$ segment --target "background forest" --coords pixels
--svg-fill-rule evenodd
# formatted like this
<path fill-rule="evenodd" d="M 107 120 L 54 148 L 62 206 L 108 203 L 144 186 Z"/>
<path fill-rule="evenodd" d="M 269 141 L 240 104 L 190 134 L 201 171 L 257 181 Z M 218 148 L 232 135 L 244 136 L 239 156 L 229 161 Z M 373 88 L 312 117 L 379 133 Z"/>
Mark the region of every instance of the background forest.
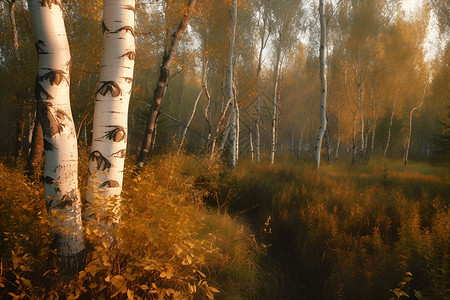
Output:
<path fill-rule="evenodd" d="M 36 47 L 26 0 L 1 0 L 0 5 L 0 244 L 0 296 L 15 299 L 112 299 L 390 299 L 444 299 L 450 292 L 448 271 L 450 243 L 449 180 L 450 142 L 449 5 L 447 0 L 400 1 L 376 0 L 351 0 L 325 1 L 326 45 L 326 128 L 320 150 L 322 161 L 319 172 L 315 156 L 319 131 L 322 87 L 319 60 L 321 34 L 319 1 L 285 0 L 197 0 L 171 65 L 145 168 L 135 170 L 136 159 L 140 152 L 164 62 L 180 23 L 189 12 L 187 0 L 137 1 L 135 9 L 135 64 L 129 108 L 124 184 L 119 225 L 113 229 L 116 240 L 107 240 L 88 222 L 83 225 L 86 243 L 85 266 L 67 279 L 52 264 L 48 254 L 55 253 L 45 202 L 40 160 L 36 176 L 26 176 L 36 117 Z M 68 0 L 63 3 L 64 19 L 72 57 L 70 99 L 80 158 L 78 174 L 82 196 L 86 194 L 93 129 L 94 111 L 102 58 L 103 2 Z"/>
<path fill-rule="evenodd" d="M 363 160 L 374 154 L 397 158 L 403 155 L 409 130 L 410 111 L 419 104 L 425 88 L 424 104 L 413 114 L 410 156 L 416 158 L 431 158 L 446 151 L 444 144 L 448 119 L 448 4 L 444 1 L 427 2 L 405 12 L 400 1 L 341 1 L 337 4 L 329 2 L 326 8 L 328 36 L 327 56 L 328 104 L 327 113 L 328 129 L 325 135 L 323 153 L 328 160 L 348 160 L 353 152 L 356 160 Z M 250 153 L 250 133 L 256 148 L 255 120 L 259 114 L 261 153 L 268 153 L 270 148 L 274 96 L 278 99 L 276 154 L 289 153 L 298 156 L 311 157 L 319 125 L 320 85 L 318 53 L 319 42 L 318 1 L 239 1 L 234 62 L 234 87 L 240 112 L 239 151 L 244 156 Z M 158 120 L 155 151 L 179 144 L 184 127 L 171 118 L 187 123 L 202 85 L 203 71 L 211 101 L 206 121 L 207 93 L 202 93 L 190 127 L 196 132 L 187 130 L 186 149 L 192 153 L 204 153 L 209 126 L 215 127 L 226 103 L 225 94 L 227 58 L 231 20 L 228 1 L 209 1 L 198 4 L 176 55 Z M 0 86 L 2 95 L 1 128 L 11 128 L 0 132 L 2 143 L 0 150 L 3 155 L 26 156 L 29 146 L 34 118 L 34 84 L 36 57 L 28 13 L 22 1 L 14 2 L 18 41 L 18 50 L 14 48 L 8 1 L 2 1 L 1 58 L 2 68 Z M 181 19 L 182 1 L 138 1 L 136 15 L 136 62 L 134 86 L 129 112 L 129 153 L 136 153 L 140 147 L 148 113 L 159 72 L 162 55 L 169 45 L 172 31 Z M 96 5 L 68 1 L 65 5 L 65 20 L 73 59 L 71 95 L 71 103 L 80 146 L 86 146 L 90 140 L 95 86 L 97 82 L 101 55 L 101 2 Z"/>

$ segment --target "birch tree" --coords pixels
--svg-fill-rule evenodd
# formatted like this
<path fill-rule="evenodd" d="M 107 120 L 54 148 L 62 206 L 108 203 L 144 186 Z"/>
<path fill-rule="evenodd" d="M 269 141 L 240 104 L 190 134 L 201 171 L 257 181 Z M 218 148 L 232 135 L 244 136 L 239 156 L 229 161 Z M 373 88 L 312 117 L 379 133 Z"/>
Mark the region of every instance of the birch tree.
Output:
<path fill-rule="evenodd" d="M 409 127 L 408 134 L 406 138 L 406 143 L 404 157 L 404 165 L 406 166 L 407 164 L 410 146 L 411 145 L 412 125 L 413 114 L 416 110 L 420 109 L 424 102 L 424 99 L 426 91 L 428 84 L 426 84 L 420 101 L 417 106 L 416 106 L 410 111 L 409 116 Z"/>
<path fill-rule="evenodd" d="M 106 222 L 116 222 L 119 217 L 120 198 L 123 182 L 124 162 L 126 153 L 127 135 L 127 121 L 129 101 L 132 89 L 135 56 L 135 36 L 134 32 L 135 0 L 105 0 L 103 4 L 103 51 L 100 69 L 100 77 L 96 90 L 96 99 L 94 111 L 92 144 L 88 162 L 89 172 L 87 201 L 94 205 L 95 199 L 94 195 L 97 191 L 104 199 L 117 198 L 111 216 L 105 211 L 99 211 L 108 215 L 102 216 Z M 106 208 L 106 203 L 101 208 Z"/>
<path fill-rule="evenodd" d="M 47 1 L 29 0 L 28 2 L 35 42 L 39 61 L 35 87 L 35 94 L 37 102 L 37 112 L 39 120 L 42 125 L 45 151 L 44 184 L 44 192 L 47 208 L 50 213 L 54 247 L 56 247 L 62 274 L 69 274 L 78 270 L 81 265 L 85 248 L 81 220 L 81 202 L 78 184 L 78 158 L 76 134 L 71 111 L 69 94 L 71 57 L 63 19 L 62 3 L 55 1 Z"/>
<path fill-rule="evenodd" d="M 315 154 L 317 168 L 321 167 L 320 166 L 320 160 L 322 144 L 323 137 L 326 130 L 327 125 L 326 110 L 326 97 L 327 93 L 326 72 L 326 33 L 325 8 L 324 10 L 325 0 L 319 0 L 319 7 L 320 29 L 320 46 L 319 50 L 320 68 L 321 90 L 321 95 L 320 118 L 320 126 L 315 148 L 316 153 Z"/>
<path fill-rule="evenodd" d="M 271 130 L 272 136 L 269 162 L 274 163 L 277 140 L 277 130 L 279 99 L 281 91 L 280 83 L 281 73 L 283 66 L 283 60 L 297 43 L 300 30 L 302 16 L 301 1 L 297 0 L 288 0 L 274 6 L 272 10 L 272 18 L 274 26 L 274 30 L 272 42 L 274 51 L 273 55 L 274 71 L 274 78 L 272 116 L 272 123 Z"/>
<path fill-rule="evenodd" d="M 162 100 L 166 90 L 167 82 L 169 78 L 170 69 L 181 40 L 183 36 L 195 7 L 197 0 L 189 0 L 189 2 L 182 19 L 174 33 L 173 32 L 171 43 L 169 49 L 165 52 L 161 66 L 158 82 L 154 92 L 154 94 L 150 114 L 146 128 L 139 155 L 136 163 L 138 171 L 143 167 L 149 152 L 154 133 L 159 110 Z"/>
<path fill-rule="evenodd" d="M 228 99 L 232 99 L 231 108 L 230 132 L 231 150 L 231 157 L 230 164 L 233 169 L 236 165 L 237 161 L 238 142 L 239 144 L 238 135 L 238 121 L 237 105 L 235 95 L 233 89 L 233 74 L 234 52 L 234 46 L 236 33 L 237 15 L 237 0 L 233 0 L 232 17 L 232 21 L 230 37 L 230 45 L 228 59 L 227 80 L 226 95 Z"/>

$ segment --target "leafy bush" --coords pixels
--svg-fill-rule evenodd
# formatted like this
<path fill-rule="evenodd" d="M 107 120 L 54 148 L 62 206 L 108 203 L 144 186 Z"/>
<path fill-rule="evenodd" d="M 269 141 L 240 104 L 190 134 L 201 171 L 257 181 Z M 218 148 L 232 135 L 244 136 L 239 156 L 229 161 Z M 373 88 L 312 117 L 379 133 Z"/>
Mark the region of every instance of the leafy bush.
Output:
<path fill-rule="evenodd" d="M 57 270 L 49 263 L 50 241 L 46 212 L 41 184 L 31 183 L 16 170 L 0 165 L 0 198 L 1 229 L 1 240 L 0 297 L 46 299 L 65 297 L 69 299 L 87 298 L 110 299 L 188 299 L 225 298 L 236 296 L 241 299 L 253 299 L 258 291 L 260 276 L 257 264 L 261 253 L 250 231 L 244 223 L 226 214 L 206 208 L 201 201 L 207 191 L 196 185 L 195 179 L 199 173 L 216 173 L 221 167 L 186 156 L 166 155 L 155 158 L 139 176 L 132 175 L 131 168 L 126 171 L 124 191 L 122 196 L 120 222 L 106 236 L 93 221 L 85 222 L 85 231 L 87 243 L 86 266 L 73 280 L 67 282 L 61 281 Z M 81 169 L 81 183 L 85 179 L 86 169 Z M 117 199 L 98 199 L 98 201 L 117 201 Z M 193 163 L 197 166 L 196 171 L 190 168 Z M 203 169 L 198 170 L 201 164 Z"/>

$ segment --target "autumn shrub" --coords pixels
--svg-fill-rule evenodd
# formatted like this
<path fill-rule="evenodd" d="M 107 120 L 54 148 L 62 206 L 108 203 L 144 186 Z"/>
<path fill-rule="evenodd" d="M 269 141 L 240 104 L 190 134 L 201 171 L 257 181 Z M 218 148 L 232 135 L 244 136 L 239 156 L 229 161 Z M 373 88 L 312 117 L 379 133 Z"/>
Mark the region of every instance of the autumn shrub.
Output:
<path fill-rule="evenodd" d="M 121 205 L 120 222 L 105 235 L 94 218 L 84 224 L 87 244 L 85 268 L 71 281 L 61 281 L 57 270 L 49 263 L 50 239 L 41 183 L 32 183 L 16 170 L 0 165 L 0 173 L 3 179 L 0 183 L 0 194 L 1 232 L 0 298 L 56 299 L 60 297 L 70 299 L 88 298 L 109 299 L 204 299 L 212 298 L 223 299 L 256 299 L 261 283 L 261 271 L 258 267 L 261 251 L 247 225 L 236 218 L 205 206 L 202 200 L 207 191 L 197 184 L 198 174 L 208 174 L 213 177 L 221 170 L 220 166 L 201 161 L 191 156 L 169 154 L 153 158 L 141 175 L 133 174 L 131 165 L 125 172 L 125 183 Z M 97 194 L 97 201 L 108 202 L 118 199 L 103 199 Z M 80 182 L 84 182 L 86 170 L 82 168 Z"/>
<path fill-rule="evenodd" d="M 260 241 L 269 240 L 271 256 L 284 268 L 295 265 L 288 276 L 303 288 L 298 296 L 307 299 L 321 298 L 332 299 L 385 299 L 398 296 L 397 293 L 403 292 L 412 298 L 417 297 L 440 299 L 449 292 L 448 259 L 450 246 L 448 199 L 450 192 L 448 173 L 439 168 L 433 173 L 433 167 L 423 164 L 419 166 L 412 164 L 406 168 L 394 162 L 372 161 L 366 165 L 352 167 L 342 164 L 324 165 L 319 172 L 311 165 L 288 164 L 272 165 L 241 165 L 236 172 L 227 178 L 229 188 L 224 185 L 223 195 L 230 194 L 227 189 L 233 190 L 234 199 L 229 199 L 229 206 L 232 211 L 246 216 L 252 223 Z M 263 221 L 270 217 L 270 236 L 263 234 L 266 230 Z M 403 280 L 408 277 L 408 284 Z"/>

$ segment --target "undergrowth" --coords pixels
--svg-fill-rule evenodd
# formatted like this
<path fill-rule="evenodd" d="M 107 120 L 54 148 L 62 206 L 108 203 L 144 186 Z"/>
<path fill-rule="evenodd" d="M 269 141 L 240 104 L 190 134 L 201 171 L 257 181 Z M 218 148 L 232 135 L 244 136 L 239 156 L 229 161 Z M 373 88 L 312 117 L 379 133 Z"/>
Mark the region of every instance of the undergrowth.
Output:
<path fill-rule="evenodd" d="M 72 281 L 62 281 L 57 271 L 49 261 L 49 253 L 52 253 L 46 210 L 43 198 L 42 183 L 32 183 L 16 169 L 6 167 L 0 163 L 0 229 L 0 247 L 1 251 L 0 274 L 0 298 L 23 299 L 181 299 L 256 299 L 262 272 L 257 266 L 261 251 L 248 227 L 241 221 L 224 213 L 205 207 L 202 200 L 207 191 L 195 183 L 200 173 L 213 175 L 219 172 L 220 166 L 188 156 L 165 155 L 153 159 L 147 166 L 145 171 L 137 176 L 132 174 L 131 167 L 125 172 L 125 183 L 121 205 L 120 223 L 107 234 L 115 238 L 106 238 L 92 222 L 85 222 L 85 232 L 87 244 L 86 265 Z M 80 182 L 86 182 L 86 168 L 81 168 Z"/>
<path fill-rule="evenodd" d="M 413 299 L 445 299 L 450 293 L 450 281 L 448 273 L 450 241 L 450 215 L 448 210 L 450 189 L 448 167 L 432 167 L 426 164 L 411 164 L 406 168 L 394 162 L 375 161 L 354 168 L 344 164 L 323 165 L 319 173 L 311 164 L 298 163 L 267 165 L 243 164 L 223 182 L 218 199 L 228 198 L 227 206 L 235 213 L 246 216 L 253 226 L 260 242 L 269 246 L 270 256 L 291 281 L 285 285 L 280 297 L 310 299 L 381 299 L 409 297 Z"/>

